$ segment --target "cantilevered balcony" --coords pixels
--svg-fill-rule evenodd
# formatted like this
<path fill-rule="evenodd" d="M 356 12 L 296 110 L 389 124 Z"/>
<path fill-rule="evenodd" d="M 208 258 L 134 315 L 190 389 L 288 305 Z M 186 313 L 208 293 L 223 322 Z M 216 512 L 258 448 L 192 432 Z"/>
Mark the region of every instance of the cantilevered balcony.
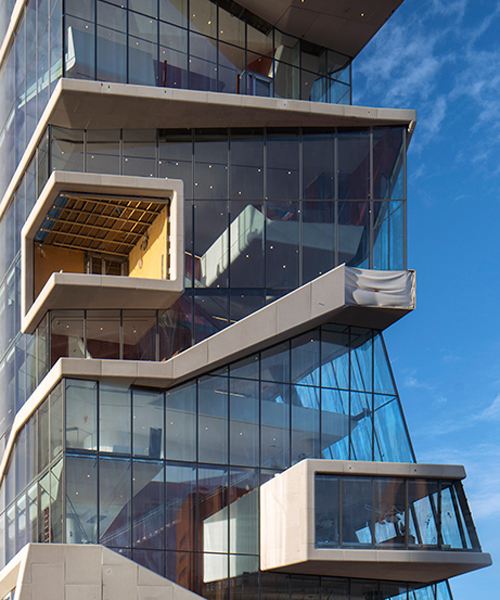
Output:
<path fill-rule="evenodd" d="M 109 308 L 148 309 L 169 308 L 183 292 L 183 265 L 182 261 L 183 233 L 182 182 L 175 180 L 98 175 L 54 171 L 47 183 L 23 229 L 23 330 L 31 333 L 46 312 L 55 309 L 105 309 Z"/>
<path fill-rule="evenodd" d="M 261 569 L 291 573 L 372 578 L 430 583 L 491 565 L 490 555 L 482 552 L 461 482 L 465 477 L 465 470 L 461 466 L 405 463 L 319 460 L 306 459 L 276 477 L 261 487 Z"/>

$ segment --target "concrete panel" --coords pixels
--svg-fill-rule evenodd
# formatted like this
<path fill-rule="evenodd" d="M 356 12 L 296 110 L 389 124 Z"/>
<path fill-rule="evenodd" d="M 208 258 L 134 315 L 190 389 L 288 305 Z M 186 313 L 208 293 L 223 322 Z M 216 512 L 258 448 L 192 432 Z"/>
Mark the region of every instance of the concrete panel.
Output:
<path fill-rule="evenodd" d="M 201 600 L 199 596 L 169 580 L 152 573 L 145 568 L 122 556 L 98 545 L 28 544 L 16 555 L 0 573 L 0 592 L 3 596 L 15 587 L 17 600 L 175 600 Z M 28 570 L 31 574 L 31 581 L 17 575 Z"/>

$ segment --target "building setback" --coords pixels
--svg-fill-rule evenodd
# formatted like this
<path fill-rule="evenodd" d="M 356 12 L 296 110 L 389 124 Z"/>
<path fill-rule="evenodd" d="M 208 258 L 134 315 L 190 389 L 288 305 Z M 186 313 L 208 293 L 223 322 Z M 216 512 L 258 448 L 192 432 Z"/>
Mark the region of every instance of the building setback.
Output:
<path fill-rule="evenodd" d="M 448 578 L 492 564 L 481 548 L 462 485 L 463 466 L 417 464 L 384 342 L 382 331 L 415 308 L 415 273 L 406 267 L 406 154 L 416 122 L 415 111 L 352 106 L 351 62 L 403 0 L 273 0 L 5 0 L 0 8 L 0 377 L 0 600 L 136 600 L 204 598 L 214 600 L 452 600 Z"/>

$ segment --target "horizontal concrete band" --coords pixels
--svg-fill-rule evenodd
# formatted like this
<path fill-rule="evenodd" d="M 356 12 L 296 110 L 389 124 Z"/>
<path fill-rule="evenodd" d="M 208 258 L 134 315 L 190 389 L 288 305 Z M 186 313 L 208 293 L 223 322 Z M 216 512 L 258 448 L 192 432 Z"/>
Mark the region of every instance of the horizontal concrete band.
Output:
<path fill-rule="evenodd" d="M 391 294 L 383 291 L 381 280 L 383 272 L 378 272 L 377 290 L 365 290 L 360 296 L 353 292 L 352 281 L 357 280 L 363 281 L 364 270 L 351 268 L 341 265 L 248 316 L 164 362 L 107 360 L 78 358 L 61 358 L 52 368 L 16 415 L 0 467 L 0 481 L 3 477 L 8 460 L 18 434 L 22 428 L 53 387 L 63 378 L 111 381 L 128 385 L 134 384 L 160 388 L 167 388 L 305 332 L 323 323 L 331 322 L 384 329 L 414 309 L 415 275 L 413 271 L 398 272 L 405 278 L 409 287 L 408 300 L 403 306 L 397 307 Z M 395 272 L 386 271 L 388 280 L 395 278 Z"/>
<path fill-rule="evenodd" d="M 308 126 L 333 127 L 400 125 L 410 126 L 417 118 L 414 110 L 377 108 L 312 102 L 306 101 L 167 88 L 159 88 L 130 84 L 110 83 L 72 79 L 63 79 L 59 81 L 60 91 L 50 116 L 50 123 L 58 126 L 81 129 L 122 128 L 136 129 L 140 128 L 243 127 L 266 127 Z"/>
<path fill-rule="evenodd" d="M 49 544 L 37 544 L 29 543 L 0 571 L 0 597 L 4 597 L 15 588 L 16 592 L 15 596 L 16 600 L 36 600 L 42 598 L 50 598 L 54 600 L 82 599 L 103 600 L 201 600 L 200 596 L 109 549 L 99 545 Z"/>
<path fill-rule="evenodd" d="M 294 100 L 255 97 L 223 93 L 158 88 L 128 84 L 106 83 L 62 78 L 58 82 L 33 134 L 21 161 L 0 203 L 0 219 L 3 214 L 27 167 L 48 124 L 80 129 L 138 128 L 221 127 L 308 126 L 335 127 L 404 125 L 409 129 L 409 140 L 416 124 L 416 112 L 412 110 L 390 109 L 337 105 Z"/>

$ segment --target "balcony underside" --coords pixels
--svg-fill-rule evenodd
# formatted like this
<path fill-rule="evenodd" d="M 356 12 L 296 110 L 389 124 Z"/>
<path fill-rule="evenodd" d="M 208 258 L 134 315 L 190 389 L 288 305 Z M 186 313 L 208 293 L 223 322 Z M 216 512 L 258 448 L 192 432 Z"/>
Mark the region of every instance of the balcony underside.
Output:
<path fill-rule="evenodd" d="M 238 4 L 253 12 L 281 30 L 314 43 L 319 44 L 352 57 L 355 57 L 401 4 L 403 0 L 380 0 L 368 4 L 365 0 L 352 0 L 348 2 L 341 0 L 310 0 L 306 3 L 292 0 L 275 0 L 271 2 L 264 0 L 238 0 Z"/>
<path fill-rule="evenodd" d="M 289 564 L 280 569 L 273 569 L 273 572 L 282 572 L 300 574 L 361 578 L 428 583 L 439 581 L 486 567 L 491 565 L 491 558 L 488 553 L 476 552 L 469 552 L 465 553 L 449 551 L 385 550 L 373 550 L 334 549 L 311 551 L 318 554 L 318 558 L 311 558 L 301 563 Z"/>

